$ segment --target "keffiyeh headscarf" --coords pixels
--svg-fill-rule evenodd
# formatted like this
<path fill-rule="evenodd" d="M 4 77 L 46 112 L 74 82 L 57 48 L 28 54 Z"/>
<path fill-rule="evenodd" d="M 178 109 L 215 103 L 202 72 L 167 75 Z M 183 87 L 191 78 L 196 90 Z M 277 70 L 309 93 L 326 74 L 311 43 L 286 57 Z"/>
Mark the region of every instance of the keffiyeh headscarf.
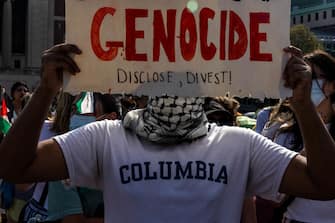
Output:
<path fill-rule="evenodd" d="M 163 96 L 159 97 L 150 98 L 146 109 L 135 110 L 128 112 L 123 121 L 123 126 L 128 129 L 132 130 L 139 136 L 152 142 L 166 144 L 173 144 L 184 141 L 191 141 L 206 135 L 208 131 L 208 122 L 203 109 L 204 98 L 198 97 L 186 98 L 188 97 L 179 97 Z"/>

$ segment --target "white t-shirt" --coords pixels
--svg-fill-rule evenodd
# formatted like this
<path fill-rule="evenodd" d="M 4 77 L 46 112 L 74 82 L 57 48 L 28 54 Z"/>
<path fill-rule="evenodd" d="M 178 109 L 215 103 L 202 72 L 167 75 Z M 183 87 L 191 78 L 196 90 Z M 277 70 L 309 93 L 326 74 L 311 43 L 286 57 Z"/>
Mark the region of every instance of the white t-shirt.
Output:
<path fill-rule="evenodd" d="M 67 134 L 55 137 L 63 152 L 72 182 L 76 185 L 94 187 L 104 191 L 105 213 L 105 222 L 122 223 L 135 222 L 139 223 L 158 222 L 215 222 L 236 223 L 240 221 L 243 199 L 248 195 L 258 195 L 270 199 L 276 199 L 281 181 L 287 166 L 296 153 L 283 148 L 251 130 L 234 127 L 218 127 L 213 125 L 207 136 L 190 143 L 183 143 L 175 145 L 158 145 L 141 140 L 133 133 L 123 128 L 121 122 L 105 120 L 87 125 Z"/>
<path fill-rule="evenodd" d="M 287 211 L 284 216 L 289 219 L 305 222 L 316 223 L 334 223 L 335 221 L 335 200 L 327 201 L 323 201 L 311 200 L 299 198 L 295 198 L 293 202 L 288 206 Z"/>

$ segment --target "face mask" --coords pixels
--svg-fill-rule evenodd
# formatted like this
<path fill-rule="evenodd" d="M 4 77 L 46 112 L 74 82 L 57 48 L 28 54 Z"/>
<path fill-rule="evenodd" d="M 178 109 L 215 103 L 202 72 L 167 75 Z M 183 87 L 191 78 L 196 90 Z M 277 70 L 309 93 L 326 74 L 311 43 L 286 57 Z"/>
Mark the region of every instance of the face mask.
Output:
<path fill-rule="evenodd" d="M 96 120 L 95 116 L 91 116 L 77 115 L 73 115 L 70 119 L 70 127 L 69 125 L 70 130 L 73 130 L 80 127 L 92 122 L 96 121 Z"/>
<path fill-rule="evenodd" d="M 314 106 L 318 106 L 325 98 L 325 96 L 322 90 L 322 87 L 324 83 L 324 80 L 320 80 L 317 79 L 313 80 L 312 80 L 311 97 L 312 103 L 313 101 Z"/>

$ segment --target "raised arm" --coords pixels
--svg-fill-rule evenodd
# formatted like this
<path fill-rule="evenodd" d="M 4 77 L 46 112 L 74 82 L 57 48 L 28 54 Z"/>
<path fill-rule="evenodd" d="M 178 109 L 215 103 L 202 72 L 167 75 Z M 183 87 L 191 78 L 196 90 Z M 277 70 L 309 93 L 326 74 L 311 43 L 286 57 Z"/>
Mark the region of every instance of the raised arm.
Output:
<path fill-rule="evenodd" d="M 299 155 L 291 162 L 287 169 L 281 184 L 280 191 L 292 195 L 313 199 L 335 199 L 335 180 L 334 176 L 335 168 L 335 144 L 332 138 L 328 132 L 314 106 L 311 100 L 311 68 L 302 58 L 302 53 L 296 48 L 291 47 L 284 50 L 293 55 L 287 64 L 284 75 L 286 86 L 293 89 L 293 94 L 290 100 L 293 109 L 295 113 L 302 133 L 307 159 Z"/>
<path fill-rule="evenodd" d="M 13 182 L 25 182 L 65 178 L 67 175 L 67 170 L 62 153 L 58 145 L 52 140 L 48 140 L 39 144 L 38 141 L 42 126 L 53 98 L 62 86 L 63 71 L 67 71 L 74 75 L 80 70 L 71 57 L 70 54 L 79 54 L 82 52 L 74 45 L 66 44 L 62 44 L 53 47 L 43 53 L 42 58 L 41 80 L 29 103 L 25 108 L 13 125 L 8 133 L 0 145 L 0 177 Z"/>

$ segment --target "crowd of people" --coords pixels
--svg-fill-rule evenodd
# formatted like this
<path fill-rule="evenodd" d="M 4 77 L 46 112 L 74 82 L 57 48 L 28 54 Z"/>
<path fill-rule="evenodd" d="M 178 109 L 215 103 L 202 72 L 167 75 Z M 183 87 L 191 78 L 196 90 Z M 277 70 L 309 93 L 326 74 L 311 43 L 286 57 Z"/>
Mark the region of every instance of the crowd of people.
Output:
<path fill-rule="evenodd" d="M 83 53 L 75 45 L 61 44 L 51 48 L 42 55 L 42 75 L 40 84 L 32 93 L 24 82 L 18 82 L 13 85 L 9 96 L 3 90 L 1 98 L 7 106 L 8 121 L 13 125 L 8 132 L 2 132 L 2 142 L 0 146 L 0 207 L 4 210 L 0 223 L 33 222 L 228 222 L 260 223 L 295 222 L 329 223 L 335 221 L 335 180 L 331 179 L 335 168 L 334 120 L 335 86 L 335 59 L 321 50 L 305 55 L 297 48 L 289 47 L 283 50 L 291 55 L 283 76 L 286 86 L 294 90 L 291 98 L 272 101 L 262 108 L 256 103 L 254 122 L 242 123 L 242 117 L 251 118 L 244 110 L 245 104 L 241 98 L 219 97 L 182 97 L 165 95 L 160 97 L 103 94 L 96 92 L 83 92 L 74 96 L 62 91 L 62 79 L 58 77 L 60 69 L 79 74 L 80 70 L 70 55 Z"/>

